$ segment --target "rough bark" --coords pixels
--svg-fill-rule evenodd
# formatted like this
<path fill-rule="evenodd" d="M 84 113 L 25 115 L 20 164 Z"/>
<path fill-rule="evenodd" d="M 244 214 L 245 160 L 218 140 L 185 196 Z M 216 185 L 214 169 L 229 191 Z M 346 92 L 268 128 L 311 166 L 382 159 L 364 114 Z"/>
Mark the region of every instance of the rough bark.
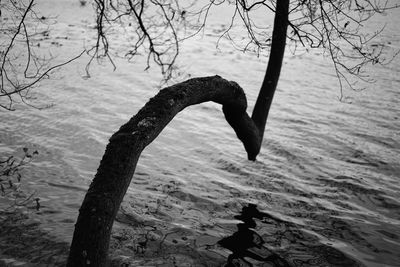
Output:
<path fill-rule="evenodd" d="M 289 0 L 279 0 L 276 7 L 272 43 L 269 62 L 262 86 L 251 119 L 246 112 L 247 104 L 245 94 L 238 84 L 225 80 L 218 76 L 192 79 L 182 83 L 163 89 L 153 98 L 128 122 L 119 129 L 110 139 L 98 170 L 81 206 L 74 233 L 67 265 L 71 267 L 80 266 L 105 266 L 112 226 L 118 210 L 134 173 L 139 156 L 145 147 L 152 142 L 176 114 L 188 106 L 208 101 L 212 101 L 221 104 L 226 119 L 244 145 L 250 160 L 254 160 L 259 152 L 270 107 L 280 74 L 286 42 L 286 34 L 288 23 Z"/>
<path fill-rule="evenodd" d="M 273 98 L 278 82 L 282 65 L 286 43 L 286 38 L 288 23 L 289 0 L 280 0 L 276 2 L 276 7 L 273 32 L 270 54 L 267 68 L 261 88 L 251 117 L 258 129 L 260 142 L 262 142 L 266 123 Z M 257 147 L 261 148 L 261 144 Z"/>
<path fill-rule="evenodd" d="M 213 77 L 195 78 L 175 85 L 162 90 L 154 97 L 133 117 L 111 137 L 94 179 L 90 186 L 80 209 L 70 250 L 67 266 L 102 266 L 106 265 L 106 260 L 112 226 L 118 210 L 134 173 L 137 162 L 141 153 L 146 146 L 152 142 L 176 114 L 188 106 L 208 101 L 213 101 L 222 105 L 226 119 L 233 128 L 244 145 L 250 159 L 255 159 L 260 143 L 258 130 L 246 112 L 247 104 L 245 94 L 238 84 L 225 80 L 218 76 Z"/>

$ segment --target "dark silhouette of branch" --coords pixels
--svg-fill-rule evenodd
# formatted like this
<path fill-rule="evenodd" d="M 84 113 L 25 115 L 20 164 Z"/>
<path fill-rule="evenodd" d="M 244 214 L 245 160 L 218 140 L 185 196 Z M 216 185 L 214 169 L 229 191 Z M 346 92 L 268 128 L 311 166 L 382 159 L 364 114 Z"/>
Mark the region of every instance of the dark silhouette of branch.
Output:
<path fill-rule="evenodd" d="M 87 76 L 90 76 L 89 68 L 94 59 L 107 58 L 116 69 L 112 56 L 118 56 L 111 41 L 116 33 L 109 29 L 123 28 L 129 37 L 125 42 L 127 46 L 123 53 L 126 58 L 131 59 L 141 54 L 147 57 L 146 69 L 153 62 L 159 66 L 166 80 L 171 78 L 180 49 L 181 42 L 198 34 L 207 27 L 207 20 L 213 7 L 224 5 L 234 5 L 231 22 L 217 40 L 216 46 L 224 38 L 228 39 L 236 49 L 243 51 L 252 51 L 258 55 L 271 49 L 271 37 L 266 24 L 261 25 L 253 10 L 261 10 L 266 13 L 277 13 L 276 6 L 278 2 L 270 1 L 255 1 L 239 0 L 233 1 L 213 0 L 201 7 L 195 1 L 189 3 L 172 0 L 163 1 L 157 0 L 144 1 L 140 0 L 95 0 L 97 37 L 95 44 L 87 52 L 91 57 L 86 67 Z M 381 31 L 367 35 L 362 32 L 365 23 L 373 16 L 394 8 L 398 8 L 399 4 L 390 5 L 385 1 L 360 0 L 354 1 L 310 0 L 292 1 L 288 4 L 290 17 L 287 22 L 292 32 L 286 36 L 296 47 L 317 48 L 324 49 L 330 57 L 338 79 L 340 90 L 345 86 L 354 89 L 361 89 L 354 83 L 358 80 L 365 82 L 373 81 L 364 70 L 365 66 L 372 64 L 388 64 L 393 57 L 385 58 L 387 47 L 381 44 L 370 46 Z M 24 79 L 41 80 L 50 73 L 45 71 L 47 63 L 35 58 L 29 31 L 25 22 L 28 17 L 35 19 L 34 0 L 24 1 L 18 0 L 5 3 L 1 3 L 3 14 L 11 13 L 17 16 L 16 25 L 3 27 L 8 33 L 10 40 L 2 49 L 0 74 L 2 99 L 6 98 L 8 101 L 0 103 L 0 107 L 11 110 L 16 94 L 24 103 L 29 97 L 29 89 L 38 82 L 26 82 L 17 79 L 13 72 L 19 72 L 10 53 L 14 48 L 17 36 L 24 44 L 26 58 L 22 72 Z M 243 40 L 237 41 L 231 33 L 234 27 L 243 27 L 247 35 L 247 41 Z M 39 17 L 36 23 L 41 23 Z M 241 25 L 236 23 L 241 20 Z"/>
<path fill-rule="evenodd" d="M 52 58 L 48 59 L 38 56 L 35 50 L 39 46 L 33 46 L 31 37 L 38 33 L 37 31 L 38 25 L 44 24 L 44 18 L 39 18 L 34 10 L 34 0 L 28 1 L 12 1 L 0 2 L 0 8 L 4 23 L 1 28 L 1 34 L 4 35 L 3 41 L 0 45 L 1 50 L 0 55 L 0 108 L 8 110 L 14 110 L 13 105 L 16 99 L 20 99 L 25 104 L 35 108 L 41 108 L 29 102 L 30 98 L 29 91 L 41 81 L 49 77 L 50 72 L 70 63 L 83 55 L 84 50 L 78 55 L 63 62 L 58 64 L 51 65 Z M 31 24 L 34 26 L 27 27 Z"/>
<path fill-rule="evenodd" d="M 316 1 L 300 1 L 290 10 L 290 14 L 294 17 L 288 23 L 293 32 L 288 35 L 288 39 L 296 44 L 298 41 L 303 47 L 318 48 L 323 49 L 329 55 L 339 82 L 340 94 L 340 99 L 343 99 L 343 90 L 345 86 L 354 90 L 359 90 L 364 89 L 357 85 L 357 80 L 366 83 L 374 82 L 367 73 L 363 71 L 367 65 L 373 65 L 377 64 L 384 65 L 390 62 L 392 58 L 384 58 L 385 51 L 386 47 L 382 44 L 373 44 L 374 41 L 384 29 L 384 26 L 379 30 L 371 34 L 363 31 L 364 25 L 371 17 L 377 14 L 381 14 L 391 9 L 400 7 L 396 4 L 391 6 L 385 1 L 371 1 L 367 0 L 351 1 L 343 1 L 320 0 Z M 393 52 L 393 58 L 397 54 Z"/>
<path fill-rule="evenodd" d="M 27 205 L 30 201 L 34 195 L 34 193 L 26 197 L 24 194 L 18 194 L 19 192 L 20 183 L 22 178 L 21 170 L 32 161 L 35 156 L 38 155 L 38 151 L 31 152 L 28 148 L 23 148 L 23 153 L 24 153 L 22 157 L 8 156 L 3 159 L 0 159 L 0 198 L 5 196 L 9 200 L 13 199 L 13 203 L 5 210 L 23 206 Z"/>
<path fill-rule="evenodd" d="M 171 78 L 174 65 L 179 52 L 179 42 L 182 41 L 178 34 L 177 29 L 181 24 L 184 24 L 184 15 L 185 11 L 181 10 L 177 1 L 160 1 L 154 0 L 148 1 L 118 0 L 120 1 L 99 0 L 95 1 L 97 16 L 97 42 L 92 50 L 92 60 L 89 62 L 88 67 L 94 58 L 107 57 L 112 63 L 112 55 L 118 53 L 110 51 L 111 47 L 108 41 L 110 37 L 107 32 L 107 28 L 115 26 L 125 29 L 128 34 L 134 41 L 126 40 L 127 50 L 124 55 L 126 58 L 131 59 L 139 54 L 141 49 L 144 49 L 147 59 L 147 64 L 146 69 L 150 68 L 151 60 L 159 66 L 166 80 Z"/>
<path fill-rule="evenodd" d="M 259 138 L 262 141 L 264 133 L 265 127 L 275 91 L 278 83 L 286 45 L 289 10 L 289 0 L 278 0 L 276 8 L 276 12 L 272 37 L 272 42 L 269 60 L 263 82 L 260 89 L 252 115 L 252 119 L 257 127 L 260 135 Z"/>

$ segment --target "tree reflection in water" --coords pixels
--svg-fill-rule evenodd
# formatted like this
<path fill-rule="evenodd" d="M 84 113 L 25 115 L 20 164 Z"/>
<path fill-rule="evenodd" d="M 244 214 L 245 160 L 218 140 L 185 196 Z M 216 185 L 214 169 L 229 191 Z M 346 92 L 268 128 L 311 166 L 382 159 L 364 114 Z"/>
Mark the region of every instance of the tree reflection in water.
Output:
<path fill-rule="evenodd" d="M 333 244 L 328 244 L 319 238 L 322 237 L 334 243 L 336 238 L 341 236 L 343 231 L 353 233 L 351 228 L 330 227 L 330 225 L 337 225 L 327 223 L 325 228 L 321 228 L 315 232 L 312 226 L 303 226 L 290 222 L 282 220 L 271 215 L 258 210 L 256 205 L 252 204 L 248 204 L 242 208 L 241 214 L 233 217 L 243 222 L 237 224 L 238 230 L 230 236 L 218 241 L 218 244 L 233 252 L 227 259 L 226 267 L 241 266 L 271 266 L 275 267 L 292 266 L 329 266 L 334 267 L 349 266 L 356 267 L 364 265 L 336 248 Z M 337 218 L 327 217 L 327 222 L 338 220 Z M 260 224 L 256 225 L 256 218 Z M 333 237 L 331 232 L 336 234 Z M 344 221 L 339 225 L 344 225 Z"/>
<path fill-rule="evenodd" d="M 226 267 L 233 266 L 253 266 L 253 264 L 244 258 L 249 258 L 261 262 L 269 262 L 274 266 L 290 266 L 287 261 L 282 258 L 277 254 L 273 252 L 264 246 L 265 242 L 259 234 L 250 228 L 254 229 L 257 225 L 254 219 L 264 220 L 267 218 L 271 218 L 280 221 L 280 220 L 266 213 L 260 212 L 254 204 L 248 204 L 248 206 L 243 207 L 240 215 L 236 215 L 235 218 L 244 222 L 237 224 L 238 230 L 230 236 L 222 239 L 218 243 L 223 247 L 233 252 L 228 258 Z"/>

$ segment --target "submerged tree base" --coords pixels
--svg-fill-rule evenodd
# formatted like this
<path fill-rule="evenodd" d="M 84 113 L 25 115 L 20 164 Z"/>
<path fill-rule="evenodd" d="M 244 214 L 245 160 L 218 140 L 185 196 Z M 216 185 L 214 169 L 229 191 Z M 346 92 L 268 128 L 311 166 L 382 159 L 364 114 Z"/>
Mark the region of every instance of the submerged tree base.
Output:
<path fill-rule="evenodd" d="M 238 137 L 243 143 L 250 160 L 255 160 L 261 146 L 261 136 L 259 130 L 246 112 L 247 106 L 247 101 L 243 90 L 237 83 L 225 80 L 219 76 L 194 78 L 162 90 L 154 97 L 133 117 L 114 134 L 110 139 L 94 179 L 89 188 L 81 207 L 75 229 L 67 266 L 105 266 L 112 226 L 121 203 L 133 176 L 139 157 L 144 148 L 152 142 L 175 116 L 186 107 L 204 102 L 212 101 L 222 105 L 225 118 L 235 131 Z"/>

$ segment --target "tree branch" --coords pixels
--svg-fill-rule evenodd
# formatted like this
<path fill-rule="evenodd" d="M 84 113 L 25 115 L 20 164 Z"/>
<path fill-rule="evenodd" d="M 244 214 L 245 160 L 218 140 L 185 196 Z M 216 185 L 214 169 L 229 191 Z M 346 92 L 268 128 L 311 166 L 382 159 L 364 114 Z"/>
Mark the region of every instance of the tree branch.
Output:
<path fill-rule="evenodd" d="M 186 107 L 204 102 L 211 101 L 221 104 L 226 118 L 235 131 L 247 150 L 249 158 L 254 159 L 259 150 L 261 144 L 257 128 L 246 113 L 247 103 L 245 95 L 242 89 L 237 83 L 228 81 L 218 76 L 195 78 L 169 87 L 162 90 L 154 97 L 133 117 L 114 134 L 110 139 L 94 179 L 89 188 L 81 207 L 74 234 L 67 266 L 105 266 L 112 226 L 121 203 L 134 173 L 138 159 L 143 149 L 153 141 L 173 118 Z"/>

